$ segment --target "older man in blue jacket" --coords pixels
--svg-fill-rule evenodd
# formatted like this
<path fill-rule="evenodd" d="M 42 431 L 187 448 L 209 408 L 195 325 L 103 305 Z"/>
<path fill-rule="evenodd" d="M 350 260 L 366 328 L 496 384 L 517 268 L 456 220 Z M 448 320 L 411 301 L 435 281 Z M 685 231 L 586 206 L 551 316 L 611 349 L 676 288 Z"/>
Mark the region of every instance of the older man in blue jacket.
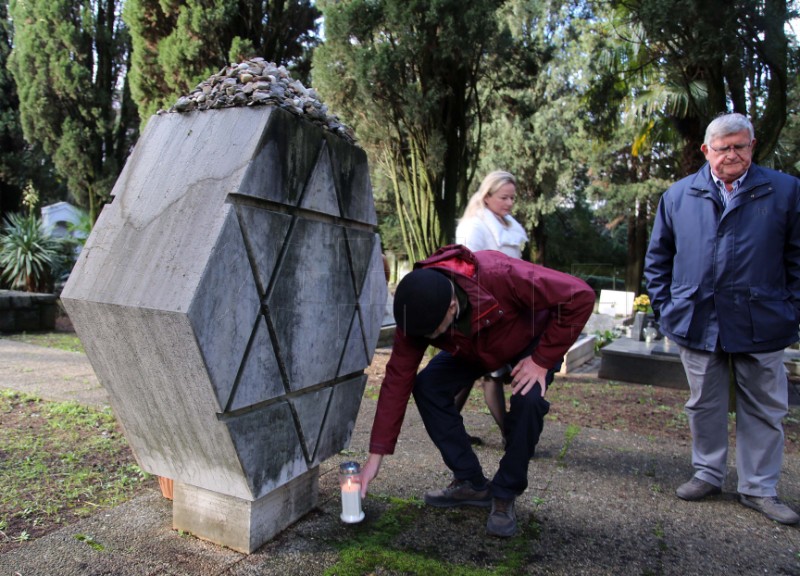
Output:
<path fill-rule="evenodd" d="M 783 359 L 785 347 L 798 340 L 800 320 L 800 179 L 752 164 L 752 153 L 756 142 L 751 122 L 743 114 L 722 114 L 708 125 L 701 149 L 708 161 L 699 171 L 670 186 L 660 201 L 645 262 L 645 274 L 653 308 L 663 333 L 679 345 L 681 358 L 691 389 L 686 409 L 692 434 L 693 478 L 676 489 L 679 498 L 692 501 L 720 493 L 726 471 L 728 444 L 728 410 L 731 372 L 736 381 L 736 461 L 740 502 L 783 524 L 800 523 L 800 516 L 777 498 L 777 486 L 782 462 L 784 439 L 782 421 L 788 410 L 788 384 Z"/>

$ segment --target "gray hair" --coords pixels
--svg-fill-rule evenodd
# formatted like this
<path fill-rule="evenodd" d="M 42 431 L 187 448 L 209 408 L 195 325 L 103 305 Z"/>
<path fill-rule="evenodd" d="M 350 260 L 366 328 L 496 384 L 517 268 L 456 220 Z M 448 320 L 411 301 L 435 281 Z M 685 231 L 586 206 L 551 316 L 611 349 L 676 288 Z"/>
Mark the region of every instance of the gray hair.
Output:
<path fill-rule="evenodd" d="M 726 113 L 716 117 L 707 127 L 704 139 L 704 144 L 709 145 L 712 140 L 747 130 L 751 141 L 755 138 L 752 122 L 745 116 L 738 113 Z"/>

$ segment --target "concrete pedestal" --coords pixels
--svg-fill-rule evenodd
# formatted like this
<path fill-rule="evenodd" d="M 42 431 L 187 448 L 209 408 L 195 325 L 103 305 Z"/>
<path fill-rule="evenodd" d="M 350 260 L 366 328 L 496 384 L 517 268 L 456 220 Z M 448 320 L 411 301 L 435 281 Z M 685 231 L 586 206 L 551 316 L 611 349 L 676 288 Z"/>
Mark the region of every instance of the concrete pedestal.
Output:
<path fill-rule="evenodd" d="M 304 474 L 293 479 L 279 488 L 254 501 L 247 500 L 177 482 L 174 486 L 173 515 L 173 528 L 191 533 L 199 538 L 223 545 L 242 553 L 251 553 L 273 537 L 312 510 L 317 505 L 319 468 L 315 467 Z"/>

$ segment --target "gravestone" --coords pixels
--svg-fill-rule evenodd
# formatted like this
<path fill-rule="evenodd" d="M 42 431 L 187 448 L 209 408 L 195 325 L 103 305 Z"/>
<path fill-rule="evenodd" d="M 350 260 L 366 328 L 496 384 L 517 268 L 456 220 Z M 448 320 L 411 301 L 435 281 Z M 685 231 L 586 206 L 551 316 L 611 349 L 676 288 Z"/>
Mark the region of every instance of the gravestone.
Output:
<path fill-rule="evenodd" d="M 601 290 L 597 308 L 597 313 L 602 314 L 609 315 L 613 317 L 624 317 L 630 315 L 633 310 L 633 302 L 635 298 L 635 293 L 631 292 L 618 291 L 614 290 Z"/>
<path fill-rule="evenodd" d="M 277 106 L 242 107 L 153 116 L 112 191 L 113 202 L 104 208 L 62 294 L 62 300 L 142 469 L 174 480 L 173 527 L 248 554 L 316 506 L 319 464 L 348 446 L 384 314 L 386 285 L 365 152 L 337 135 Z"/>

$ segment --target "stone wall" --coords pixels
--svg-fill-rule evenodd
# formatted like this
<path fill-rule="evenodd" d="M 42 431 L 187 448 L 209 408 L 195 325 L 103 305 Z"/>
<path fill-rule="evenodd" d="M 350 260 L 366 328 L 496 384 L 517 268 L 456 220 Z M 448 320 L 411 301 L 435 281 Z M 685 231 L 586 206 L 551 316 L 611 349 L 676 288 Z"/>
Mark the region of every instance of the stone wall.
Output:
<path fill-rule="evenodd" d="M 5 290 L 0 290 L 0 332 L 7 333 L 34 332 L 54 329 L 57 309 L 57 298 L 54 294 L 33 293 Z"/>

